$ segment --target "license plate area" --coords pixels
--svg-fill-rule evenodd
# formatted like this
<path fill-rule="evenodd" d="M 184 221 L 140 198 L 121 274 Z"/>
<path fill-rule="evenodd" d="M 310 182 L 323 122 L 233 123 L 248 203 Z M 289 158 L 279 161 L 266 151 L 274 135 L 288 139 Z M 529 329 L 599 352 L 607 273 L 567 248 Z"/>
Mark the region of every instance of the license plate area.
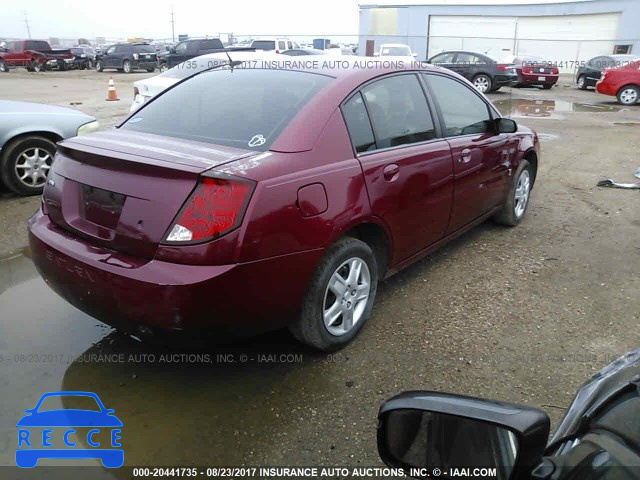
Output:
<path fill-rule="evenodd" d="M 545 81 L 546 79 L 546 77 L 538 77 L 538 81 Z"/>
<path fill-rule="evenodd" d="M 115 230 L 117 226 L 126 197 L 125 195 L 109 191 L 86 185 L 82 185 L 82 218 L 87 221 L 106 228 L 110 230 Z"/>

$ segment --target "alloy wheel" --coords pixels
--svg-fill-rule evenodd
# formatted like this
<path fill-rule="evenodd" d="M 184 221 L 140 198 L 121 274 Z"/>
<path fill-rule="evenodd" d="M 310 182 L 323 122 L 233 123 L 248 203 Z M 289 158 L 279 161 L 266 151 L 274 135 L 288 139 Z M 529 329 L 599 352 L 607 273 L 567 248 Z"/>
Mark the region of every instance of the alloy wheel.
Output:
<path fill-rule="evenodd" d="M 530 191 L 530 176 L 529 171 L 525 169 L 521 173 L 517 183 L 514 195 L 514 213 L 517 218 L 521 218 L 526 209 L 529 197 Z"/>
<path fill-rule="evenodd" d="M 371 287 L 371 277 L 369 269 L 365 261 L 360 258 L 352 257 L 341 264 L 332 275 L 326 288 L 323 301 L 323 318 L 325 326 L 328 332 L 335 336 L 346 335 L 362 319 L 367 305 Z"/>
<path fill-rule="evenodd" d="M 489 89 L 490 87 L 490 83 L 489 79 L 485 76 L 481 75 L 474 79 L 473 83 L 475 88 L 480 92 L 482 93 L 486 93 Z"/>
<path fill-rule="evenodd" d="M 19 155 L 14 168 L 17 177 L 22 184 L 31 188 L 40 187 L 44 185 L 52 162 L 52 157 L 49 152 L 42 148 L 29 148 Z"/>
<path fill-rule="evenodd" d="M 620 94 L 620 102 L 626 105 L 631 105 L 635 104 L 638 100 L 638 91 L 634 88 L 625 88 Z"/>

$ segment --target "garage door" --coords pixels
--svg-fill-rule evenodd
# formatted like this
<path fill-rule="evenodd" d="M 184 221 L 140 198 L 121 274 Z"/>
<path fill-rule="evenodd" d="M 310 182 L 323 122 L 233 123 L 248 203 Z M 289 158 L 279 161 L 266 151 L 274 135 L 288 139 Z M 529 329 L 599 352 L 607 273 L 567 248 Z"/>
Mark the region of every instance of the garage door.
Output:
<path fill-rule="evenodd" d="M 553 16 L 519 17 L 448 16 L 429 16 L 428 56 L 447 50 L 468 50 L 481 52 L 498 57 L 516 54 L 524 54 L 540 56 L 551 61 L 560 62 L 562 72 L 573 72 L 575 61 L 587 60 L 597 55 L 613 53 L 614 40 L 618 31 L 619 13 L 605 14 Z"/>

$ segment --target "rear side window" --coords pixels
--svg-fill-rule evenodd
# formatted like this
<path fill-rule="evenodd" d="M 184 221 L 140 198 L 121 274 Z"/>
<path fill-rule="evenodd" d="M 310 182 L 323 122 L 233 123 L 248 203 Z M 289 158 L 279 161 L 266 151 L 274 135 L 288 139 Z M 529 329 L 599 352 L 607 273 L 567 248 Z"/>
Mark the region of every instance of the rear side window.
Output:
<path fill-rule="evenodd" d="M 257 40 L 252 43 L 252 47 L 259 50 L 275 50 L 275 41 L 261 40 Z"/>
<path fill-rule="evenodd" d="M 369 118 L 361 94 L 358 93 L 342 106 L 342 112 L 354 149 L 358 153 L 364 152 L 375 149 L 375 141 Z"/>
<path fill-rule="evenodd" d="M 445 124 L 447 136 L 453 136 L 488 133 L 493 131 L 492 123 L 488 105 L 470 88 L 455 80 L 441 75 L 423 75 L 425 76 L 441 109 Z"/>
<path fill-rule="evenodd" d="M 330 76 L 294 71 L 267 69 L 231 69 L 223 66 L 221 69 L 202 72 L 169 89 L 144 106 L 120 128 L 130 130 L 260 151 L 266 151 L 291 120 L 314 95 L 332 80 Z"/>
<path fill-rule="evenodd" d="M 436 138 L 436 131 L 424 93 L 418 79 L 414 74 L 408 75 L 396 75 L 380 80 L 368 85 L 362 89 L 372 121 L 378 148 L 385 148 L 425 141 Z"/>

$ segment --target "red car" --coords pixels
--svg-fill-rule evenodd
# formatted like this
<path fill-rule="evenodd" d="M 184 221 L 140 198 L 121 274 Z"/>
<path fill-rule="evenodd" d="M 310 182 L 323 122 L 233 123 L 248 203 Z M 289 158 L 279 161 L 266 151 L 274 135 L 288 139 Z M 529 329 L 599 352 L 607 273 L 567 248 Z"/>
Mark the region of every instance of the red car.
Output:
<path fill-rule="evenodd" d="M 638 60 L 618 68 L 605 69 L 600 79 L 596 84 L 596 91 L 599 93 L 612 96 L 616 96 L 619 103 L 623 105 L 635 105 L 640 99 L 640 60 Z"/>
<path fill-rule="evenodd" d="M 394 61 L 371 69 L 359 59 L 303 64 L 297 71 L 273 64 L 212 68 L 188 77 L 145 104 L 116 129 L 61 141 L 44 191 L 41 209 L 29 220 L 29 238 L 34 262 L 46 282 L 70 303 L 102 321 L 139 336 L 166 331 L 215 331 L 219 335 L 248 334 L 286 326 L 304 343 L 324 351 L 342 348 L 359 332 L 372 309 L 378 283 L 489 217 L 513 227 L 523 219 L 540 160 L 537 134 L 501 116 L 491 103 L 461 76 L 437 67 L 415 70 Z"/>
<path fill-rule="evenodd" d="M 515 86 L 524 86 L 528 85 L 537 86 L 542 86 L 543 89 L 551 89 L 557 83 L 559 76 L 559 69 L 540 57 L 530 56 L 517 56 L 508 58 L 515 66 L 519 83 Z"/>

